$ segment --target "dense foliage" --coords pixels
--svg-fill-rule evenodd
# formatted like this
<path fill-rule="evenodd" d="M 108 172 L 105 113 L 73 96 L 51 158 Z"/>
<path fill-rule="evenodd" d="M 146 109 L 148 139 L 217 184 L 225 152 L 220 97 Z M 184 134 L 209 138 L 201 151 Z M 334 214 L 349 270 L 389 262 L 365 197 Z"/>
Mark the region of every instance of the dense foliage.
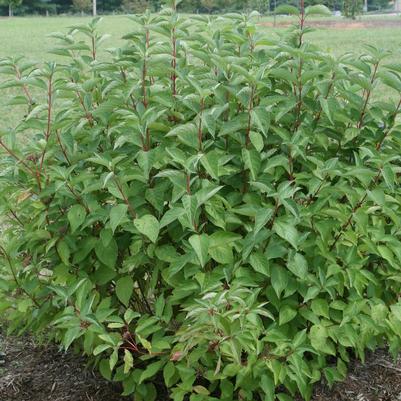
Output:
<path fill-rule="evenodd" d="M 187 18 L 176 15 L 174 4 L 157 15 L 146 14 L 132 18 L 133 27 L 123 47 L 103 52 L 98 48 L 106 38 L 96 33 L 97 18 L 88 26 L 75 26 L 66 34 L 56 34 L 61 44 L 53 52 L 66 58 L 64 64 L 49 63 L 39 68 L 21 59 L 5 59 L 0 64 L 1 72 L 8 75 L 1 87 L 19 91 L 10 101 L 18 114 L 24 106 L 26 114 L 16 127 L 0 130 L 1 172 L 0 310 L 8 317 L 10 330 L 45 332 L 57 341 L 94 356 L 103 375 L 123 383 L 125 395 L 135 393 L 136 400 L 157 400 L 168 394 L 174 400 L 291 400 L 297 391 L 308 400 L 312 385 L 323 376 L 330 383 L 343 378 L 351 354 L 363 358 L 364 350 L 388 343 L 393 354 L 399 350 L 401 330 L 400 278 L 401 242 L 401 194 L 399 189 L 401 128 L 396 119 L 401 103 L 378 102 L 373 94 L 378 83 L 401 93 L 401 65 L 386 65 L 385 53 L 369 46 L 363 56 L 348 54 L 337 60 L 304 41 L 306 16 L 328 11 L 322 6 L 308 7 L 300 16 L 300 24 L 276 40 L 255 29 L 256 14 Z"/>
<path fill-rule="evenodd" d="M 183 0 L 178 8 L 183 12 L 194 13 L 207 13 L 240 12 L 256 10 L 261 13 L 273 12 L 277 6 L 282 4 L 299 5 L 299 0 L 199 0 Z M 15 14 L 44 14 L 48 12 L 52 14 L 68 13 L 90 9 L 90 7 L 86 7 L 86 3 L 91 2 L 90 0 L 0 0 L 0 13 L 8 14 L 8 5 L 10 2 L 15 10 Z M 157 11 L 161 8 L 162 0 L 97 0 L 97 8 L 100 13 L 112 13 L 116 12 L 137 13 L 142 12 L 148 9 L 152 11 Z M 341 10 L 347 17 L 352 15 L 348 12 L 354 9 L 358 12 L 362 10 L 362 0 L 305 0 L 305 6 L 323 3 L 332 10 Z M 374 10 L 378 10 L 393 9 L 393 4 L 387 0 L 368 0 L 367 5 L 369 11 Z M 77 3 L 82 6 L 77 8 Z"/>

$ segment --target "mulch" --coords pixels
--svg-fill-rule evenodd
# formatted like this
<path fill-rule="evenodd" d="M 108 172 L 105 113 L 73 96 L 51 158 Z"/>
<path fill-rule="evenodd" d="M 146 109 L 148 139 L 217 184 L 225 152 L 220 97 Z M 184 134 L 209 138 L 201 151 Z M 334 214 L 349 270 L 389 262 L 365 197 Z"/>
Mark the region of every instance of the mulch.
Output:
<path fill-rule="evenodd" d="M 401 401 L 401 359 L 394 360 L 385 349 L 380 349 L 372 353 L 367 353 L 364 365 L 358 360 L 353 360 L 350 365 L 347 377 L 345 381 L 334 385 L 331 390 L 323 381 L 315 387 L 313 401 Z"/>
<path fill-rule="evenodd" d="M 70 352 L 64 352 L 54 345 L 39 345 L 30 337 L 0 337 L 0 349 L 5 355 L 4 361 L 0 366 L 0 401 L 44 401 L 48 400 L 55 401 L 127 401 L 128 398 L 119 396 L 121 390 L 102 378 L 90 368 L 86 367 L 85 359 Z"/>
<path fill-rule="evenodd" d="M 131 399 L 119 395 L 120 389 L 113 384 L 106 381 L 88 367 L 85 359 L 70 352 L 63 352 L 56 346 L 51 344 L 43 345 L 37 343 L 30 337 L 5 337 L 0 335 L 0 401 L 127 401 Z M 373 353 L 368 353 L 364 365 L 356 359 L 351 363 L 348 376 L 344 382 L 335 384 L 333 388 L 329 388 L 323 381 L 315 386 L 313 401 L 401 401 L 401 359 L 394 361 L 385 350 L 381 349 Z M 5 353 L 5 361 L 1 364 L 1 352 Z"/>

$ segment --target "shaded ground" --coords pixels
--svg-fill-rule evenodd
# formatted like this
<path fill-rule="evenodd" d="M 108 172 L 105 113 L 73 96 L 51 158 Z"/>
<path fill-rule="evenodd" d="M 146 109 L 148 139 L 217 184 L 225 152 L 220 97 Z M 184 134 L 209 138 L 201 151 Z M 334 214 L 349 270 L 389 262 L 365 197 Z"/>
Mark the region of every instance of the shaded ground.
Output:
<path fill-rule="evenodd" d="M 0 363 L 0 401 L 44 401 L 48 400 L 55 401 L 127 401 L 127 398 L 119 396 L 119 391 L 110 384 L 89 369 L 85 369 L 85 360 L 70 353 L 59 352 L 57 346 L 40 346 L 35 344 L 32 339 L 28 338 L 24 340 L 17 338 L 4 338 L 0 337 L 0 351 L 5 352 L 5 361 Z"/>
<path fill-rule="evenodd" d="M 0 350 L 6 353 L 5 363 L 1 363 L 2 358 L 0 354 L 0 401 L 126 401 L 130 399 L 119 396 L 119 390 L 85 367 L 85 360 L 70 353 L 59 352 L 56 346 L 42 346 L 35 344 L 31 338 L 21 339 L 17 338 L 4 338 L 0 337 Z M 358 361 L 354 361 L 350 367 L 348 376 L 345 382 L 336 384 L 331 390 L 323 382 L 315 387 L 315 394 L 311 401 L 401 401 L 401 358 L 395 363 L 385 350 L 379 350 L 374 353 L 368 354 L 364 366 Z"/>
<path fill-rule="evenodd" d="M 312 20 L 308 21 L 307 25 L 310 26 L 322 28 L 339 29 L 359 29 L 380 28 L 384 28 L 401 27 L 401 19 L 397 20 L 389 19 L 375 19 L 353 20 L 348 20 L 342 19 L 334 20 L 328 19 L 326 20 Z M 286 20 L 282 21 L 278 20 L 275 26 L 278 27 L 284 27 L 289 26 L 296 21 Z M 268 27 L 273 27 L 274 23 L 269 21 L 260 23 L 260 25 Z"/>

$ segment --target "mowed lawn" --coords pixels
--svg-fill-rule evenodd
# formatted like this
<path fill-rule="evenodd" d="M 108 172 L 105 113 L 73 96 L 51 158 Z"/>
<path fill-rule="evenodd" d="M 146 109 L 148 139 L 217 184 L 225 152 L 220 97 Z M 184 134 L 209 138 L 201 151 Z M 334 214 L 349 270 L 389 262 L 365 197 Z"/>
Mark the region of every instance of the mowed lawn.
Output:
<path fill-rule="evenodd" d="M 347 21 L 341 18 L 331 18 L 320 20 L 320 25 L 315 32 L 309 33 L 306 38 L 312 42 L 321 46 L 323 50 L 330 51 L 337 55 L 350 51 L 362 52 L 364 44 L 369 44 L 395 52 L 393 59 L 398 59 L 401 63 L 401 17 L 380 17 L 381 25 L 376 27 L 364 27 L 364 22 L 371 20 L 373 18 L 364 17 L 346 27 Z M 55 45 L 55 40 L 47 35 L 53 32 L 65 32 L 71 25 L 87 23 L 91 17 L 34 17 L 18 18 L 0 18 L 0 57 L 23 55 L 29 59 L 37 61 L 51 60 L 57 57 L 47 52 Z M 114 47 L 122 43 L 121 37 L 131 29 L 133 23 L 125 16 L 104 16 L 100 26 L 100 30 L 111 35 L 105 46 Z M 270 35 L 276 36 L 276 32 L 287 28 L 283 27 L 272 27 L 272 17 L 263 17 L 260 24 L 260 28 Z M 289 18 L 277 17 L 278 25 L 292 22 Z M 335 21 L 343 25 L 337 28 L 330 25 Z M 396 20 L 400 21 L 398 26 L 392 26 Z M 386 21 L 393 24 L 386 26 Z"/>
<path fill-rule="evenodd" d="M 318 45 L 325 51 L 331 52 L 337 56 L 352 51 L 359 54 L 363 52 L 363 45 L 368 44 L 391 51 L 392 55 L 388 58 L 388 62 L 401 62 L 401 17 L 377 17 L 374 26 L 368 26 L 368 22 L 375 18 L 369 17 L 364 17 L 354 22 L 350 23 L 340 17 L 332 17 L 318 20 L 319 25 L 314 31 L 306 36 L 306 40 Z M 15 17 L 13 18 L 0 18 L 0 59 L 4 57 L 22 55 L 29 60 L 39 63 L 50 60 L 61 61 L 60 57 L 48 52 L 56 45 L 56 40 L 48 35 L 53 32 L 64 32 L 73 25 L 87 23 L 92 18 L 88 17 Z M 116 47 L 123 43 L 121 37 L 132 29 L 133 23 L 128 16 L 105 16 L 99 26 L 101 31 L 110 35 L 109 39 L 105 42 L 104 47 Z M 276 37 L 279 32 L 287 29 L 284 25 L 296 21 L 286 17 L 277 17 L 277 27 L 273 27 L 273 19 L 269 17 L 261 17 L 258 29 L 265 31 L 267 35 Z M 0 130 L 14 125 L 16 117 L 10 108 L 5 105 L 7 96 L 1 95 L 0 100 L 0 107 L 3 117 L 0 123 Z M 376 98 L 397 98 L 397 94 L 378 88 Z M 107 53 L 103 53 L 106 58 Z"/>

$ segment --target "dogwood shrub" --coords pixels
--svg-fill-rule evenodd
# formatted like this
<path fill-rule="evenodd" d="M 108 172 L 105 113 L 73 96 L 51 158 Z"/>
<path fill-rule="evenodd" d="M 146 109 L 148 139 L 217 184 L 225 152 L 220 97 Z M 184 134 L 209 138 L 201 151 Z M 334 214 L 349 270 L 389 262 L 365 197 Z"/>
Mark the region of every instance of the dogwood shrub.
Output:
<path fill-rule="evenodd" d="M 55 36 L 60 44 L 54 51 L 64 62 L 35 66 L 18 57 L 1 60 L 2 87 L 17 94 L 9 100 L 17 116 L 23 106 L 26 111 L 14 128 L 1 127 L 0 146 L 2 150 L 0 183 L 2 227 L 1 241 L 0 306 L 12 331 L 45 332 L 57 341 L 93 357 L 105 377 L 123 383 L 124 394 L 149 401 L 170 397 L 174 401 L 250 400 L 289 401 L 298 392 L 306 399 L 310 398 L 312 385 L 323 377 L 330 383 L 344 378 L 350 355 L 364 356 L 364 351 L 388 343 L 394 355 L 400 347 L 401 305 L 398 300 L 401 289 L 401 199 L 399 186 L 401 130 L 397 120 L 401 101 L 378 102 L 375 95 L 378 84 L 399 98 L 401 90 L 401 64 L 387 64 L 385 52 L 369 46 L 363 55 L 347 54 L 338 59 L 305 41 L 307 16 L 327 11 L 320 5 L 300 10 L 298 25 L 278 37 L 257 27 L 257 14 L 243 15 L 180 17 L 173 4 L 159 13 L 132 17 L 132 30 L 121 48 L 100 50 L 105 37 L 97 32 L 98 19 Z"/>

